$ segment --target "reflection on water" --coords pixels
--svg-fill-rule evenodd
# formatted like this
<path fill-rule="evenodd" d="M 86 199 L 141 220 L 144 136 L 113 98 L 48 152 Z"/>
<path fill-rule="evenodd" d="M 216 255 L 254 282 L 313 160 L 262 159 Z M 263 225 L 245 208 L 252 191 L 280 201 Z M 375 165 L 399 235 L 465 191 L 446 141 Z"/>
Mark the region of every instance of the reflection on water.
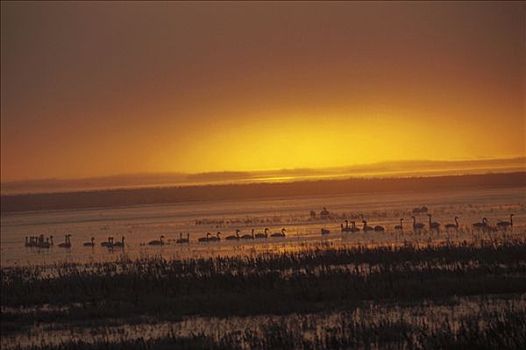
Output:
<path fill-rule="evenodd" d="M 159 256 L 170 258 L 192 258 L 235 255 L 252 256 L 263 252 L 278 253 L 310 249 L 337 248 L 357 245 L 376 246 L 444 244 L 450 241 L 470 241 L 490 238 L 494 240 L 526 236 L 526 213 L 525 188 L 503 190 L 461 191 L 429 195 L 421 194 L 401 194 L 363 195 L 228 202 L 189 203 L 184 205 L 151 206 L 109 209 L 73 210 L 2 215 L 1 230 L 1 262 L 5 272 L 13 265 L 40 265 L 37 269 L 41 276 L 53 275 L 57 269 L 49 266 L 59 262 L 99 262 Z M 31 325 L 39 316 L 52 315 L 49 322 L 35 323 L 25 331 L 17 330 L 2 336 L 1 349 L 78 341 L 95 342 L 99 341 L 118 342 L 137 339 L 159 339 L 202 334 L 218 342 L 226 337 L 245 348 L 251 348 L 249 341 L 264 338 L 273 327 L 290 332 L 296 342 L 324 339 L 323 335 L 334 334 L 341 338 L 356 330 L 372 330 L 384 327 L 395 329 L 400 323 L 409 330 L 407 335 L 417 342 L 418 334 L 435 334 L 445 326 L 453 333 L 461 331 L 466 322 L 476 323 L 479 329 L 485 329 L 490 321 L 506 313 L 526 313 L 526 295 L 509 295 L 461 298 L 444 301 L 425 301 L 413 304 L 382 302 L 358 302 L 357 307 L 344 310 L 319 313 L 216 318 L 192 316 L 164 322 L 140 314 L 132 318 L 91 320 L 60 323 L 61 317 L 79 308 L 90 307 L 80 304 L 55 306 L 41 305 L 28 308 L 2 307 L 2 317 L 26 317 Z M 433 233 L 426 230 L 415 235 L 411 229 L 412 209 L 426 206 L 433 215 L 433 220 L 444 224 L 453 222 L 454 216 L 459 216 L 461 225 L 459 231 Z M 286 237 L 198 243 L 197 239 L 208 233 L 223 232 L 223 237 L 234 234 L 237 228 L 244 234 L 263 232 L 267 226 L 272 234 L 286 228 Z M 515 213 L 513 230 L 487 233 L 472 231 L 471 224 L 486 216 L 492 226 L 499 220 L 507 220 L 510 212 Z M 340 225 L 345 219 L 360 222 L 363 216 L 369 224 L 386 226 L 386 232 L 340 233 Z M 364 277 L 378 270 L 380 265 L 358 264 L 324 265 L 322 270 L 351 270 Z M 24 237 L 39 234 L 55 236 L 55 245 L 48 249 L 24 247 Z M 117 241 L 125 235 L 125 248 L 108 249 L 99 245 L 111 235 Z M 58 244 L 66 233 L 72 234 L 72 249 L 60 248 Z M 439 261 L 441 271 L 454 270 L 458 267 L 455 262 Z M 175 244 L 180 232 L 189 233 L 190 244 Z M 404 232 L 393 230 L 401 217 L 406 218 Z M 158 239 L 163 234 L 166 245 L 150 246 L 147 242 Z M 331 214 L 323 220 L 318 213 L 326 206 Z M 426 269 L 433 264 L 427 261 L 425 265 L 413 265 L 414 270 Z M 426 214 L 417 214 L 417 222 L 428 223 Z M 96 241 L 94 248 L 83 246 L 92 236 Z M 465 265 L 476 269 L 478 261 L 469 262 Z M 329 234 L 321 236 L 321 227 L 330 230 Z M 291 270 L 283 269 L 278 272 L 286 276 Z M 318 274 L 317 268 L 311 268 L 308 273 Z"/>
<path fill-rule="evenodd" d="M 50 264 L 63 261 L 90 262 L 113 260 L 124 254 L 131 258 L 155 255 L 176 258 L 238 254 L 252 254 L 265 251 L 277 252 L 323 245 L 332 246 L 362 244 L 401 244 L 406 240 L 423 243 L 472 238 L 471 224 L 486 216 L 493 225 L 499 220 L 507 220 L 510 212 L 514 212 L 514 230 L 521 230 L 526 224 L 526 188 L 511 189 L 474 191 L 459 191 L 428 194 L 414 193 L 394 194 L 356 194 L 352 196 L 300 198 L 267 200 L 207 202 L 108 209 L 72 210 L 10 214 L 1 214 L 1 266 L 27 264 Z M 417 235 L 411 232 L 411 209 L 426 205 L 433 214 L 433 220 L 443 224 L 452 222 L 455 215 L 460 216 L 461 230 L 457 233 L 447 233 L 443 231 L 438 235 L 427 232 Z M 287 236 L 283 238 L 197 243 L 197 239 L 210 233 L 223 232 L 223 237 L 234 234 L 236 229 L 240 229 L 242 234 L 249 234 L 252 228 L 261 233 L 266 226 L 274 233 L 283 227 L 287 228 Z M 340 231 L 340 223 L 347 218 L 361 223 L 362 216 L 368 220 L 370 225 L 381 225 L 387 228 L 385 232 L 357 233 L 342 235 Z M 24 246 L 25 236 L 39 235 L 54 236 L 55 245 L 48 249 L 29 248 Z M 125 248 L 108 249 L 100 246 L 110 235 L 118 242 L 125 235 Z M 310 216 L 310 210 L 318 211 L 326 206 L 332 214 L 328 220 Z M 175 244 L 180 232 L 189 233 L 191 244 Z M 71 234 L 72 249 L 57 247 L 67 233 Z M 393 229 L 401 217 L 406 218 L 404 234 L 400 234 Z M 145 243 L 158 238 L 165 235 L 165 246 L 150 246 Z M 92 236 L 95 240 L 95 247 L 84 247 L 82 243 L 90 241 Z M 416 216 L 419 222 L 427 223 L 427 216 L 421 214 Z M 331 233 L 321 237 L 320 228 L 330 229 Z"/>
<path fill-rule="evenodd" d="M 115 325 L 104 325 L 82 324 L 75 326 L 59 324 L 52 324 L 44 326 L 35 326 L 25 333 L 3 336 L 1 341 L 2 349 L 8 349 L 19 345 L 23 347 L 32 345 L 55 344 L 79 340 L 92 342 L 101 341 L 118 342 L 137 338 L 152 339 L 166 337 L 177 337 L 201 334 L 211 337 L 217 341 L 226 336 L 238 337 L 238 344 L 242 345 L 245 340 L 242 335 L 250 332 L 255 338 L 264 336 L 264 329 L 270 325 L 277 325 L 305 339 L 321 338 L 327 332 L 344 330 L 344 324 L 356 323 L 365 328 L 384 324 L 405 323 L 413 327 L 415 337 L 421 329 L 428 333 L 439 332 L 446 322 L 454 333 L 459 332 L 463 322 L 478 320 L 480 329 L 484 329 L 488 321 L 503 312 L 526 312 L 526 295 L 504 300 L 480 297 L 458 298 L 447 303 L 425 302 L 413 305 L 366 303 L 350 311 L 308 314 L 294 314 L 283 316 L 271 315 L 261 316 L 220 318 L 212 317 L 188 317 L 176 322 L 158 322 L 145 318 L 132 324 L 119 324 L 119 320 L 114 320 Z"/>

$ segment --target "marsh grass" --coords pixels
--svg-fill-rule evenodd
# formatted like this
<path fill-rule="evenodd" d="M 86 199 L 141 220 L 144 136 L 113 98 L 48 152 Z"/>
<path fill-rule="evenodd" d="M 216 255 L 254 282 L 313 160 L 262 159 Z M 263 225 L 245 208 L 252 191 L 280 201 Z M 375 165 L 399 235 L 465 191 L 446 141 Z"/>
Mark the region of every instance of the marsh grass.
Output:
<path fill-rule="evenodd" d="M 510 308 L 499 311 L 494 311 L 485 315 L 483 322 L 475 315 L 467 315 L 453 322 L 447 318 L 438 324 L 427 321 L 416 323 L 401 317 L 397 319 L 389 316 L 363 317 L 357 319 L 352 313 L 342 312 L 334 323 L 320 327 L 316 317 L 293 317 L 293 323 L 286 319 L 270 320 L 257 329 L 251 328 L 215 333 L 193 332 L 186 335 L 181 335 L 174 331 L 159 337 L 151 337 L 137 336 L 130 338 L 123 336 L 119 339 L 107 338 L 91 342 L 79 339 L 51 344 L 36 344 L 26 347 L 18 346 L 13 349 L 32 349 L 36 350 L 67 349 L 190 349 L 198 348 L 217 349 L 337 349 L 360 348 L 399 348 L 422 349 L 437 348 L 522 349 L 526 343 L 526 328 L 524 321 L 526 314 L 524 310 L 518 311 Z"/>
<path fill-rule="evenodd" d="M 17 332 L 36 323 L 62 322 L 70 324 L 88 322 L 101 322 L 121 318 L 140 321 L 144 317 L 153 317 L 159 320 L 178 320 L 185 316 L 198 315 L 225 317 L 273 314 L 277 315 L 351 309 L 365 301 L 375 301 L 403 303 L 429 299 L 438 300 L 459 296 L 494 294 L 526 294 L 526 240 L 514 238 L 497 242 L 491 241 L 466 242 L 441 246 L 416 246 L 409 244 L 403 246 L 373 247 L 360 246 L 344 249 L 310 249 L 301 251 L 243 256 L 172 260 L 160 258 L 131 259 L 123 258 L 111 263 L 69 264 L 57 264 L 51 267 L 29 266 L 1 269 L 2 333 Z"/>

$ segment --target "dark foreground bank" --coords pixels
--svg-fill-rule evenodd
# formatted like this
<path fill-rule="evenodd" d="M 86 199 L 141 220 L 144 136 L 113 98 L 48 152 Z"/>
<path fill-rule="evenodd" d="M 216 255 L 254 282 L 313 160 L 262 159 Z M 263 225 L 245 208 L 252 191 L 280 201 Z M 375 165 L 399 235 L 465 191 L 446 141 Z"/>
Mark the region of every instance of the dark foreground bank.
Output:
<path fill-rule="evenodd" d="M 526 300 L 526 240 L 520 236 L 504 237 L 454 245 L 418 247 L 414 246 L 309 250 L 291 253 L 208 259 L 168 260 L 158 258 L 77 265 L 65 264 L 45 268 L 34 266 L 1 269 L 2 334 L 12 336 L 28 331 L 37 324 L 41 327 L 62 328 L 104 327 L 145 322 L 178 322 L 189 317 L 260 317 L 264 315 L 282 315 L 286 319 L 295 315 L 339 313 L 339 321 L 312 339 L 303 335 L 316 325 L 317 316 L 312 316 L 310 321 L 281 324 L 282 321 L 270 320 L 259 325 L 257 334 L 241 330 L 221 332 L 220 336 L 200 333 L 180 334 L 165 334 L 161 337 L 141 337 L 91 341 L 86 339 L 66 340 L 61 344 L 33 346 L 34 349 L 86 349 L 223 348 L 237 348 L 243 343 L 258 348 L 342 348 L 366 346 L 370 344 L 421 348 L 438 347 L 519 348 L 526 344 Z M 367 304 L 400 306 L 419 305 L 419 313 L 427 313 L 427 302 L 450 304 L 455 298 L 481 296 L 481 309 L 492 303 L 495 298 L 514 301 L 496 309 L 465 315 L 455 316 L 455 322 L 445 319 L 439 329 L 404 319 L 376 313 L 365 319 L 348 318 L 346 314 Z"/>

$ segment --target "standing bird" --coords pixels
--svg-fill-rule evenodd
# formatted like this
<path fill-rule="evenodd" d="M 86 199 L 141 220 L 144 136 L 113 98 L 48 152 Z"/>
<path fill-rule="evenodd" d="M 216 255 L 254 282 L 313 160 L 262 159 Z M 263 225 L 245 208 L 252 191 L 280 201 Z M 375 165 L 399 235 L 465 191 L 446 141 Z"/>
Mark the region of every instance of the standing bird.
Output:
<path fill-rule="evenodd" d="M 258 239 L 264 239 L 268 238 L 268 233 L 269 229 L 267 228 L 265 228 L 264 231 L 264 233 L 259 233 L 255 234 L 255 238 Z"/>
<path fill-rule="evenodd" d="M 66 236 L 65 234 L 65 242 L 59 244 L 58 246 L 62 248 L 71 248 L 71 242 L 70 240 L 71 234 L 67 234 Z"/>
<path fill-rule="evenodd" d="M 238 229 L 236 229 L 236 231 L 235 235 L 231 235 L 226 237 L 225 239 L 228 240 L 238 240 L 240 239 L 239 232 L 240 234 L 240 230 Z"/>
<path fill-rule="evenodd" d="M 432 214 L 427 214 L 427 215 L 429 218 L 429 227 L 432 232 L 434 230 L 438 232 L 440 228 L 440 223 L 436 222 L 432 222 Z"/>
<path fill-rule="evenodd" d="M 417 223 L 416 221 L 416 217 L 414 216 L 412 216 L 413 222 L 413 231 L 419 231 L 421 230 L 426 226 L 422 223 Z"/>
<path fill-rule="evenodd" d="M 25 246 L 28 247 L 33 247 L 37 245 L 36 241 L 36 237 L 35 236 L 31 236 L 27 237 L 26 235 L 25 240 Z"/>
<path fill-rule="evenodd" d="M 125 238 L 123 235 L 121 238 L 121 241 L 118 241 L 114 243 L 114 247 L 123 248 L 125 247 Z"/>
<path fill-rule="evenodd" d="M 179 239 L 176 240 L 176 244 L 180 244 L 189 243 L 189 234 L 188 232 L 186 238 L 184 238 L 182 237 L 182 233 L 180 233 Z"/>
<path fill-rule="evenodd" d="M 360 231 L 360 227 L 359 229 L 356 225 L 356 222 L 355 221 L 351 221 L 351 226 L 350 231 L 352 232 L 356 232 Z"/>
<path fill-rule="evenodd" d="M 445 227 L 446 230 L 450 230 L 452 229 L 456 231 L 458 231 L 459 227 L 458 216 L 455 216 L 454 218 L 455 224 L 451 223 L 446 224 Z"/>
<path fill-rule="evenodd" d="M 514 214 L 510 214 L 510 221 L 500 221 L 496 224 L 498 228 L 506 230 L 507 229 L 513 227 L 513 218 Z"/>
<path fill-rule="evenodd" d="M 44 236 L 45 235 L 41 234 L 37 237 L 37 247 L 39 247 L 39 248 L 43 246 L 45 242 L 44 241 Z"/>
<path fill-rule="evenodd" d="M 349 226 L 349 221 L 347 220 L 345 220 L 345 225 L 341 224 L 341 231 L 342 233 L 351 232 L 351 228 Z"/>
<path fill-rule="evenodd" d="M 281 232 L 272 233 L 271 236 L 272 237 L 278 238 L 280 237 L 282 238 L 286 236 L 285 231 L 286 233 L 286 229 L 282 227 Z"/>
<path fill-rule="evenodd" d="M 395 225 L 394 228 L 394 229 L 399 231 L 403 231 L 403 220 L 405 219 L 401 218 L 400 219 L 400 223 L 399 225 Z"/>
<path fill-rule="evenodd" d="M 148 243 L 148 245 L 161 246 L 165 244 L 163 240 L 165 238 L 164 235 L 161 235 L 159 239 L 160 240 L 153 240 Z"/>
<path fill-rule="evenodd" d="M 95 245 L 94 240 L 96 239 L 93 237 L 90 238 L 92 239 L 88 242 L 83 243 L 83 246 L 88 247 L 94 247 Z"/>
<path fill-rule="evenodd" d="M 51 243 L 49 238 L 46 238 L 46 240 L 42 242 L 39 246 L 41 248 L 46 248 L 46 249 L 51 247 L 52 245 L 52 241 Z"/>

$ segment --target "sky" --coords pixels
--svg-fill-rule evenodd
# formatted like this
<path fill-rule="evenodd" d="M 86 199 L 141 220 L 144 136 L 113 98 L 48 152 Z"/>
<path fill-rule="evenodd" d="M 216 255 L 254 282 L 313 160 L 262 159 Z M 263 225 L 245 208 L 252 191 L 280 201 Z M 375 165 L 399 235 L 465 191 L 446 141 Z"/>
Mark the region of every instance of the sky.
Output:
<path fill-rule="evenodd" d="M 251 3 L 125 2 L 1 2 L 1 181 L 47 178 L 77 178 L 131 173 L 237 171 L 332 167 L 411 159 L 450 160 L 518 157 L 526 155 L 526 6 L 524 2 L 408 2 L 337 2 Z"/>

